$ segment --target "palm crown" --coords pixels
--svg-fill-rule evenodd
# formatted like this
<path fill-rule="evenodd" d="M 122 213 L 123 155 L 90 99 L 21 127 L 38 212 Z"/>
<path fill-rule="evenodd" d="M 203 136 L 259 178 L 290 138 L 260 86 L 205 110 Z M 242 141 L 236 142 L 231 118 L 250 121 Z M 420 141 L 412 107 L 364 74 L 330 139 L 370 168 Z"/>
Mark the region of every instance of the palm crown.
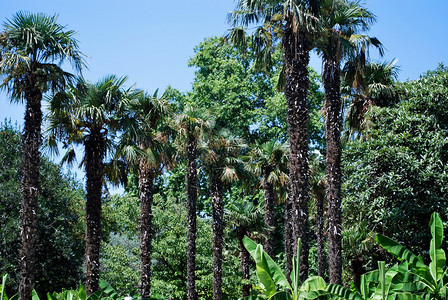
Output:
<path fill-rule="evenodd" d="M 25 12 L 18 12 L 12 19 L 7 21 L 4 25 L 4 31 L 0 33 L 0 54 L 1 58 L 0 65 L 0 73 L 6 74 L 1 87 L 6 89 L 11 95 L 13 99 L 18 100 L 23 98 L 27 85 L 26 78 L 30 73 L 39 78 L 37 83 L 42 93 L 50 89 L 55 90 L 63 88 L 65 84 L 73 79 L 73 75 L 62 70 L 60 66 L 64 60 L 70 61 L 76 70 L 79 71 L 85 66 L 84 56 L 78 49 L 78 45 L 77 41 L 74 37 L 75 32 L 70 30 L 65 31 L 65 27 L 57 23 L 57 16 L 47 16 L 43 14 L 33 14 Z"/>

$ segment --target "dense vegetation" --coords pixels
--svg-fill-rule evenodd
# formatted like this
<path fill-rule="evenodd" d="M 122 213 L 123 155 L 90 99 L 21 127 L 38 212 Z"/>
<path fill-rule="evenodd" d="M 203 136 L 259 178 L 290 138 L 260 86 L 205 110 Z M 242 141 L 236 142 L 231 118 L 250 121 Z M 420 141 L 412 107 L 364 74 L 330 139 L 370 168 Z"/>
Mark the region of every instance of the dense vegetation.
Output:
<path fill-rule="evenodd" d="M 22 135 L 7 122 L 0 129 L 0 271 L 11 276 L 5 294 L 21 293 L 21 299 L 30 299 L 34 288 L 39 296 L 79 287 L 76 292 L 54 293 L 49 299 L 61 299 L 76 294 L 79 299 L 103 297 L 138 296 L 144 299 L 263 299 L 408 297 L 413 300 L 423 296 L 441 299 L 446 296 L 444 265 L 443 222 L 447 215 L 448 163 L 448 69 L 442 65 L 414 81 L 398 82 L 393 64 L 365 61 L 368 46 L 382 47 L 378 40 L 363 34 L 375 17 L 356 1 L 303 1 L 304 7 L 285 1 L 240 1 L 231 17 L 233 29 L 227 37 L 211 37 L 199 44 L 189 63 L 196 70 L 191 92 L 181 93 L 174 88 L 152 94 L 126 85 L 126 78 L 109 75 L 93 84 L 63 71 L 57 63 L 71 59 L 79 71 L 84 64 L 72 32 L 56 24 L 56 18 L 19 12 L 0 34 L 0 71 L 5 77 L 2 86 L 14 100 L 25 100 L 29 107 Z M 44 154 L 64 150 L 62 162 L 72 166 L 77 152 L 84 154 L 80 161 L 86 175 L 86 190 Z M 311 49 L 317 49 L 325 62 L 322 77 L 307 66 Z M 123 195 L 110 195 L 104 182 L 125 186 Z M 258 27 L 247 37 L 244 27 L 256 20 Z M 41 102 L 44 94 L 49 105 L 42 121 Z M 44 150 L 41 155 L 41 122 L 44 126 Z M 35 35 L 33 39 L 23 39 L 22 32 Z M 404 262 L 397 265 L 387 251 Z"/>

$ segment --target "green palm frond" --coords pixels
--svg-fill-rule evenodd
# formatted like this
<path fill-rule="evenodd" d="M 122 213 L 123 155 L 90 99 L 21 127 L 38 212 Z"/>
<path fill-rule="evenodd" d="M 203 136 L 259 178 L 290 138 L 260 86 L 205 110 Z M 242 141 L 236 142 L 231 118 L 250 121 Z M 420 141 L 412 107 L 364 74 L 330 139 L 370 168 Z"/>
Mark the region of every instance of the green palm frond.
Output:
<path fill-rule="evenodd" d="M 71 62 L 73 66 L 79 73 L 85 65 L 85 55 L 80 52 L 78 48 L 78 41 L 74 38 L 75 32 L 70 30 L 66 30 L 65 27 L 57 23 L 57 15 L 49 16 L 42 14 L 36 14 L 21 11 L 15 14 L 12 19 L 6 21 L 0 40 L 1 45 L 0 50 L 0 73 L 5 75 L 2 83 L 0 87 L 8 92 L 13 100 L 19 101 L 23 99 L 27 76 L 33 76 L 38 79 L 37 83 L 42 93 L 52 90 L 61 90 L 65 85 L 73 80 L 73 75 L 63 71 L 60 66 L 65 61 Z"/>

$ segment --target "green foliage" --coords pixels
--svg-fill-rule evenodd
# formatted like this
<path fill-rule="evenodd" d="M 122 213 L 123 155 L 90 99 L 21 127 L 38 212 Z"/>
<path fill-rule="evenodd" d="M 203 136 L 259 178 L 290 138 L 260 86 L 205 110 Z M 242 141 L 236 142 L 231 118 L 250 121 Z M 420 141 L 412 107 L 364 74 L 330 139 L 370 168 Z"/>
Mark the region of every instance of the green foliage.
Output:
<path fill-rule="evenodd" d="M 0 299 L 3 300 L 15 300 L 19 299 L 19 296 L 20 295 L 16 294 L 10 297 L 7 296 L 6 289 L 6 285 L 8 277 L 8 274 L 3 274 L 2 277 L 2 282 L 0 286 Z"/>
<path fill-rule="evenodd" d="M 36 290 L 41 296 L 51 291 L 75 287 L 82 278 L 82 265 L 84 254 L 83 244 L 84 228 L 84 221 L 82 217 L 83 196 L 82 187 L 68 175 L 64 175 L 61 168 L 43 157 L 41 166 L 40 177 L 41 189 L 39 199 L 39 204 L 37 238 L 38 242 L 36 252 L 37 261 L 36 268 Z M 22 153 L 19 133 L 9 124 L 2 124 L 0 130 L 0 224 L 2 232 L 0 236 L 0 270 L 10 274 L 12 279 L 8 287 L 8 291 L 15 290 L 17 285 L 20 241 L 20 204 L 21 195 L 20 191 L 21 167 Z"/>
<path fill-rule="evenodd" d="M 77 290 L 65 290 L 59 293 L 55 292 L 47 294 L 47 299 L 50 300 L 101 300 L 99 299 L 117 300 L 122 299 L 114 288 L 107 282 L 101 279 L 99 283 L 100 289 L 88 296 L 87 295 L 84 287 L 82 284 Z M 39 296 L 33 294 L 33 300 L 39 300 Z"/>
<path fill-rule="evenodd" d="M 169 298 L 182 299 L 186 294 L 186 242 L 187 225 L 185 204 L 182 199 L 175 199 L 169 191 L 171 184 L 167 186 L 159 185 L 160 194 L 154 195 L 153 215 L 154 229 L 152 279 L 152 297 L 163 299 Z M 101 264 L 104 268 L 101 274 L 101 278 L 111 283 L 121 295 L 137 295 L 139 285 L 139 269 L 140 263 L 138 238 L 138 217 L 139 207 L 138 198 L 129 194 L 121 196 L 113 196 L 103 207 L 104 224 L 110 233 L 108 241 L 103 243 Z M 212 232 L 210 220 L 198 217 L 198 230 L 196 262 L 196 288 L 199 298 L 208 299 L 212 297 L 212 256 L 211 242 Z M 225 256 L 223 264 L 223 292 L 230 300 L 238 297 L 241 275 L 239 271 L 239 260 L 237 255 L 229 255 L 235 251 L 235 245 L 228 239 L 225 251 L 230 254 Z M 163 195 L 170 195 L 166 199 Z M 176 179 L 174 184 L 179 184 Z"/>
<path fill-rule="evenodd" d="M 188 101 L 193 105 L 205 108 L 214 107 L 217 127 L 229 127 L 230 123 L 233 133 L 238 135 L 250 143 L 259 142 L 264 142 L 274 139 L 284 142 L 288 140 L 288 136 L 286 116 L 287 105 L 284 95 L 276 90 L 282 69 L 283 53 L 279 50 L 274 52 L 272 58 L 273 64 L 268 73 L 260 71 L 255 65 L 256 53 L 250 42 L 247 51 L 243 52 L 240 48 L 230 45 L 220 38 L 208 38 L 195 49 L 196 54 L 188 64 L 197 68 L 193 89 Z M 313 147 L 323 147 L 324 138 L 322 117 L 319 113 L 323 100 L 323 94 L 320 90 L 320 76 L 310 68 L 309 108 L 311 113 L 310 118 L 310 134 Z"/>
<path fill-rule="evenodd" d="M 437 213 L 432 213 L 430 221 L 431 237 L 429 255 L 431 261 L 429 265 L 425 265 L 422 259 L 414 254 L 403 246 L 381 234 L 377 236 L 377 240 L 380 245 L 395 257 L 406 262 L 409 266 L 411 270 L 411 273 L 417 276 L 420 284 L 424 286 L 424 297 L 431 299 L 446 299 L 448 288 L 448 269 L 445 265 L 446 261 L 445 251 L 442 249 L 443 233 L 443 224 L 439 214 Z"/>
<path fill-rule="evenodd" d="M 347 227 L 364 220 L 370 230 L 383 233 L 391 238 L 407 245 L 416 252 L 421 252 L 430 240 L 430 235 L 424 231 L 424 220 L 428 220 L 433 210 L 443 214 L 447 214 L 448 176 L 448 109 L 448 69 L 441 67 L 435 71 L 429 72 L 416 81 L 410 81 L 399 86 L 403 99 L 401 103 L 392 108 L 372 109 L 368 115 L 376 125 L 365 131 L 365 139 L 348 142 L 344 155 L 345 172 L 343 208 Z"/>
<path fill-rule="evenodd" d="M 247 237 L 244 237 L 243 241 L 244 245 L 255 261 L 256 265 L 256 270 L 260 285 L 264 295 L 256 297 L 251 296 L 245 299 L 270 299 L 274 300 L 289 299 L 295 300 L 302 299 L 315 299 L 325 294 L 326 283 L 321 277 L 317 276 L 308 277 L 302 284 L 299 279 L 299 272 L 300 256 L 297 254 L 300 253 L 300 239 L 298 240 L 297 253 L 293 259 L 293 269 L 291 275 L 291 285 L 287 278 L 276 263 L 272 259 L 263 249 L 262 245 L 257 244 Z"/>
<path fill-rule="evenodd" d="M 367 299 L 391 299 L 420 299 L 419 297 L 411 293 L 418 290 L 418 282 L 416 282 L 413 275 L 408 272 L 408 263 L 397 264 L 388 269 L 386 269 L 384 260 L 378 263 L 378 270 L 371 271 L 362 275 L 361 280 L 360 287 L 357 287 L 352 284 L 351 289 L 347 288 L 344 286 L 336 284 L 329 284 L 327 287 L 327 291 L 330 295 L 345 299 Z"/>

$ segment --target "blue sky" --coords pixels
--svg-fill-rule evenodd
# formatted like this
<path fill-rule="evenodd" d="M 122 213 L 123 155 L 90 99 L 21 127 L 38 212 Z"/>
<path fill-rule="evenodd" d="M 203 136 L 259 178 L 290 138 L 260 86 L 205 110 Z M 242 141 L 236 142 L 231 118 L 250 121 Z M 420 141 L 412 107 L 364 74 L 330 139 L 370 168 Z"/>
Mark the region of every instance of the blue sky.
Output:
<path fill-rule="evenodd" d="M 58 21 L 69 29 L 76 30 L 81 49 L 88 57 L 89 70 L 84 70 L 84 77 L 93 82 L 109 74 L 128 75 L 130 84 L 135 82 L 137 87 L 152 92 L 158 88 L 162 91 L 169 85 L 182 91 L 189 91 L 195 70 L 187 66 L 189 58 L 194 55 L 193 48 L 207 37 L 225 34 L 229 27 L 226 21 L 226 14 L 234 8 L 234 0 L 168 0 L 164 1 L 144 0 L 89 0 L 68 1 L 54 0 L 26 0 L 14 1 L 0 0 L 0 24 L 19 10 L 59 15 Z M 436 68 L 439 62 L 448 62 L 448 43 L 448 0 L 421 1 L 413 0 L 373 0 L 365 5 L 379 18 L 369 34 L 378 37 L 387 49 L 385 60 L 397 59 L 401 70 L 400 80 L 417 79 L 420 74 L 430 69 Z M 20 105 L 10 104 L 4 92 L 0 92 L 0 120 L 7 118 L 22 125 L 24 110 Z M 321 61 L 314 55 L 310 64 L 320 73 Z"/>

